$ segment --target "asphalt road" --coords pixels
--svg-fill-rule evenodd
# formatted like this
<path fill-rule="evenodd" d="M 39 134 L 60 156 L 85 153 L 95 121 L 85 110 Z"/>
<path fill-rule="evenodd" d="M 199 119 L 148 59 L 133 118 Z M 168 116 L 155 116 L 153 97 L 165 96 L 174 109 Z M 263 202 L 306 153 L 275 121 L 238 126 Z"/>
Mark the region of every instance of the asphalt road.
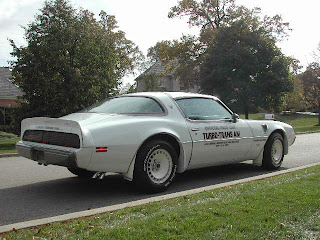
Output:
<path fill-rule="evenodd" d="M 112 175 L 108 176 L 103 180 L 82 180 L 70 173 L 64 167 L 50 166 L 45 167 L 39 165 L 31 160 L 27 160 L 21 157 L 0 158 L 0 226 L 30 220 L 48 217 L 95 208 L 137 200 L 150 197 L 151 195 L 138 192 L 131 183 L 124 180 L 121 175 Z M 268 172 L 259 167 L 246 163 L 240 163 L 231 165 L 188 171 L 177 176 L 176 181 L 166 193 L 170 193 L 216 184 L 235 180 L 260 175 Z M 285 156 L 284 162 L 281 169 L 291 168 L 317 162 L 320 162 L 320 133 L 308 134 L 298 135 L 295 143 L 289 150 L 289 154 Z"/>

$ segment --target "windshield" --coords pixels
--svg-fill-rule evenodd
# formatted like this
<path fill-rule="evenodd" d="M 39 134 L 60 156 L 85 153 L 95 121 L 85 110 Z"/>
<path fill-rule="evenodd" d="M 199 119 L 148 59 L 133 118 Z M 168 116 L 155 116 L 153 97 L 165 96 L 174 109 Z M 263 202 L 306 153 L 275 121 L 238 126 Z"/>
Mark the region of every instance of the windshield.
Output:
<path fill-rule="evenodd" d="M 154 113 L 162 113 L 164 112 L 161 106 L 154 100 L 150 98 L 144 97 L 139 97 L 132 96 L 128 97 L 119 97 L 105 100 L 94 105 L 79 112 L 103 113 L 126 114 L 133 114 Z"/>

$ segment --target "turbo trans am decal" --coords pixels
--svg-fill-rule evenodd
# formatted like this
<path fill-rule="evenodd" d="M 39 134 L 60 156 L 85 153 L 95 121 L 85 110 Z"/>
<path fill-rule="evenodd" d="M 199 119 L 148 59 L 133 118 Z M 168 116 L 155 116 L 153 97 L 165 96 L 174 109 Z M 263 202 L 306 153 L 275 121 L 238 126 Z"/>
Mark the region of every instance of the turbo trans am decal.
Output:
<path fill-rule="evenodd" d="M 203 133 L 204 140 L 219 139 L 233 138 L 240 137 L 241 134 L 240 131 L 226 131 L 224 132 L 215 132 Z"/>

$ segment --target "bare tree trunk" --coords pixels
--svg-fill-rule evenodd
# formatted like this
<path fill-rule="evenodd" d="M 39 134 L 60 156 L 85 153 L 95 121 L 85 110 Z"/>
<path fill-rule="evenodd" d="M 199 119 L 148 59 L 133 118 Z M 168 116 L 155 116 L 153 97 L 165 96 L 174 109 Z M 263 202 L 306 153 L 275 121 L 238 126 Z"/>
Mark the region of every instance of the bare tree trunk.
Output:
<path fill-rule="evenodd" d="M 249 114 L 247 109 L 245 112 L 245 119 L 249 119 Z"/>
<path fill-rule="evenodd" d="M 249 109 L 247 103 L 245 103 L 244 106 L 245 119 L 249 119 Z"/>

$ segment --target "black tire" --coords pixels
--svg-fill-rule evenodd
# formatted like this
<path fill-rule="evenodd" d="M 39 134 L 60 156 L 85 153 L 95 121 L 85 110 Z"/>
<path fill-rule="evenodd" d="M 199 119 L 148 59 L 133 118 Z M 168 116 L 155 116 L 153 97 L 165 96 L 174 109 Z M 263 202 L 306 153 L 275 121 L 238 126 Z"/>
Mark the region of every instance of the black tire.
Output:
<path fill-rule="evenodd" d="M 278 133 L 273 133 L 269 138 L 264 148 L 262 167 L 267 170 L 273 170 L 278 169 L 281 165 L 283 161 L 284 153 L 284 141 L 282 135 Z"/>
<path fill-rule="evenodd" d="M 68 168 L 69 171 L 74 174 L 81 178 L 91 178 L 94 174 L 94 172 L 79 168 Z"/>
<path fill-rule="evenodd" d="M 176 174 L 177 166 L 177 154 L 173 147 L 168 143 L 162 140 L 155 140 L 145 143 L 138 152 L 136 159 L 134 171 L 134 178 L 133 180 L 138 189 L 144 192 L 153 193 L 163 192 L 170 186 L 174 179 Z"/>

